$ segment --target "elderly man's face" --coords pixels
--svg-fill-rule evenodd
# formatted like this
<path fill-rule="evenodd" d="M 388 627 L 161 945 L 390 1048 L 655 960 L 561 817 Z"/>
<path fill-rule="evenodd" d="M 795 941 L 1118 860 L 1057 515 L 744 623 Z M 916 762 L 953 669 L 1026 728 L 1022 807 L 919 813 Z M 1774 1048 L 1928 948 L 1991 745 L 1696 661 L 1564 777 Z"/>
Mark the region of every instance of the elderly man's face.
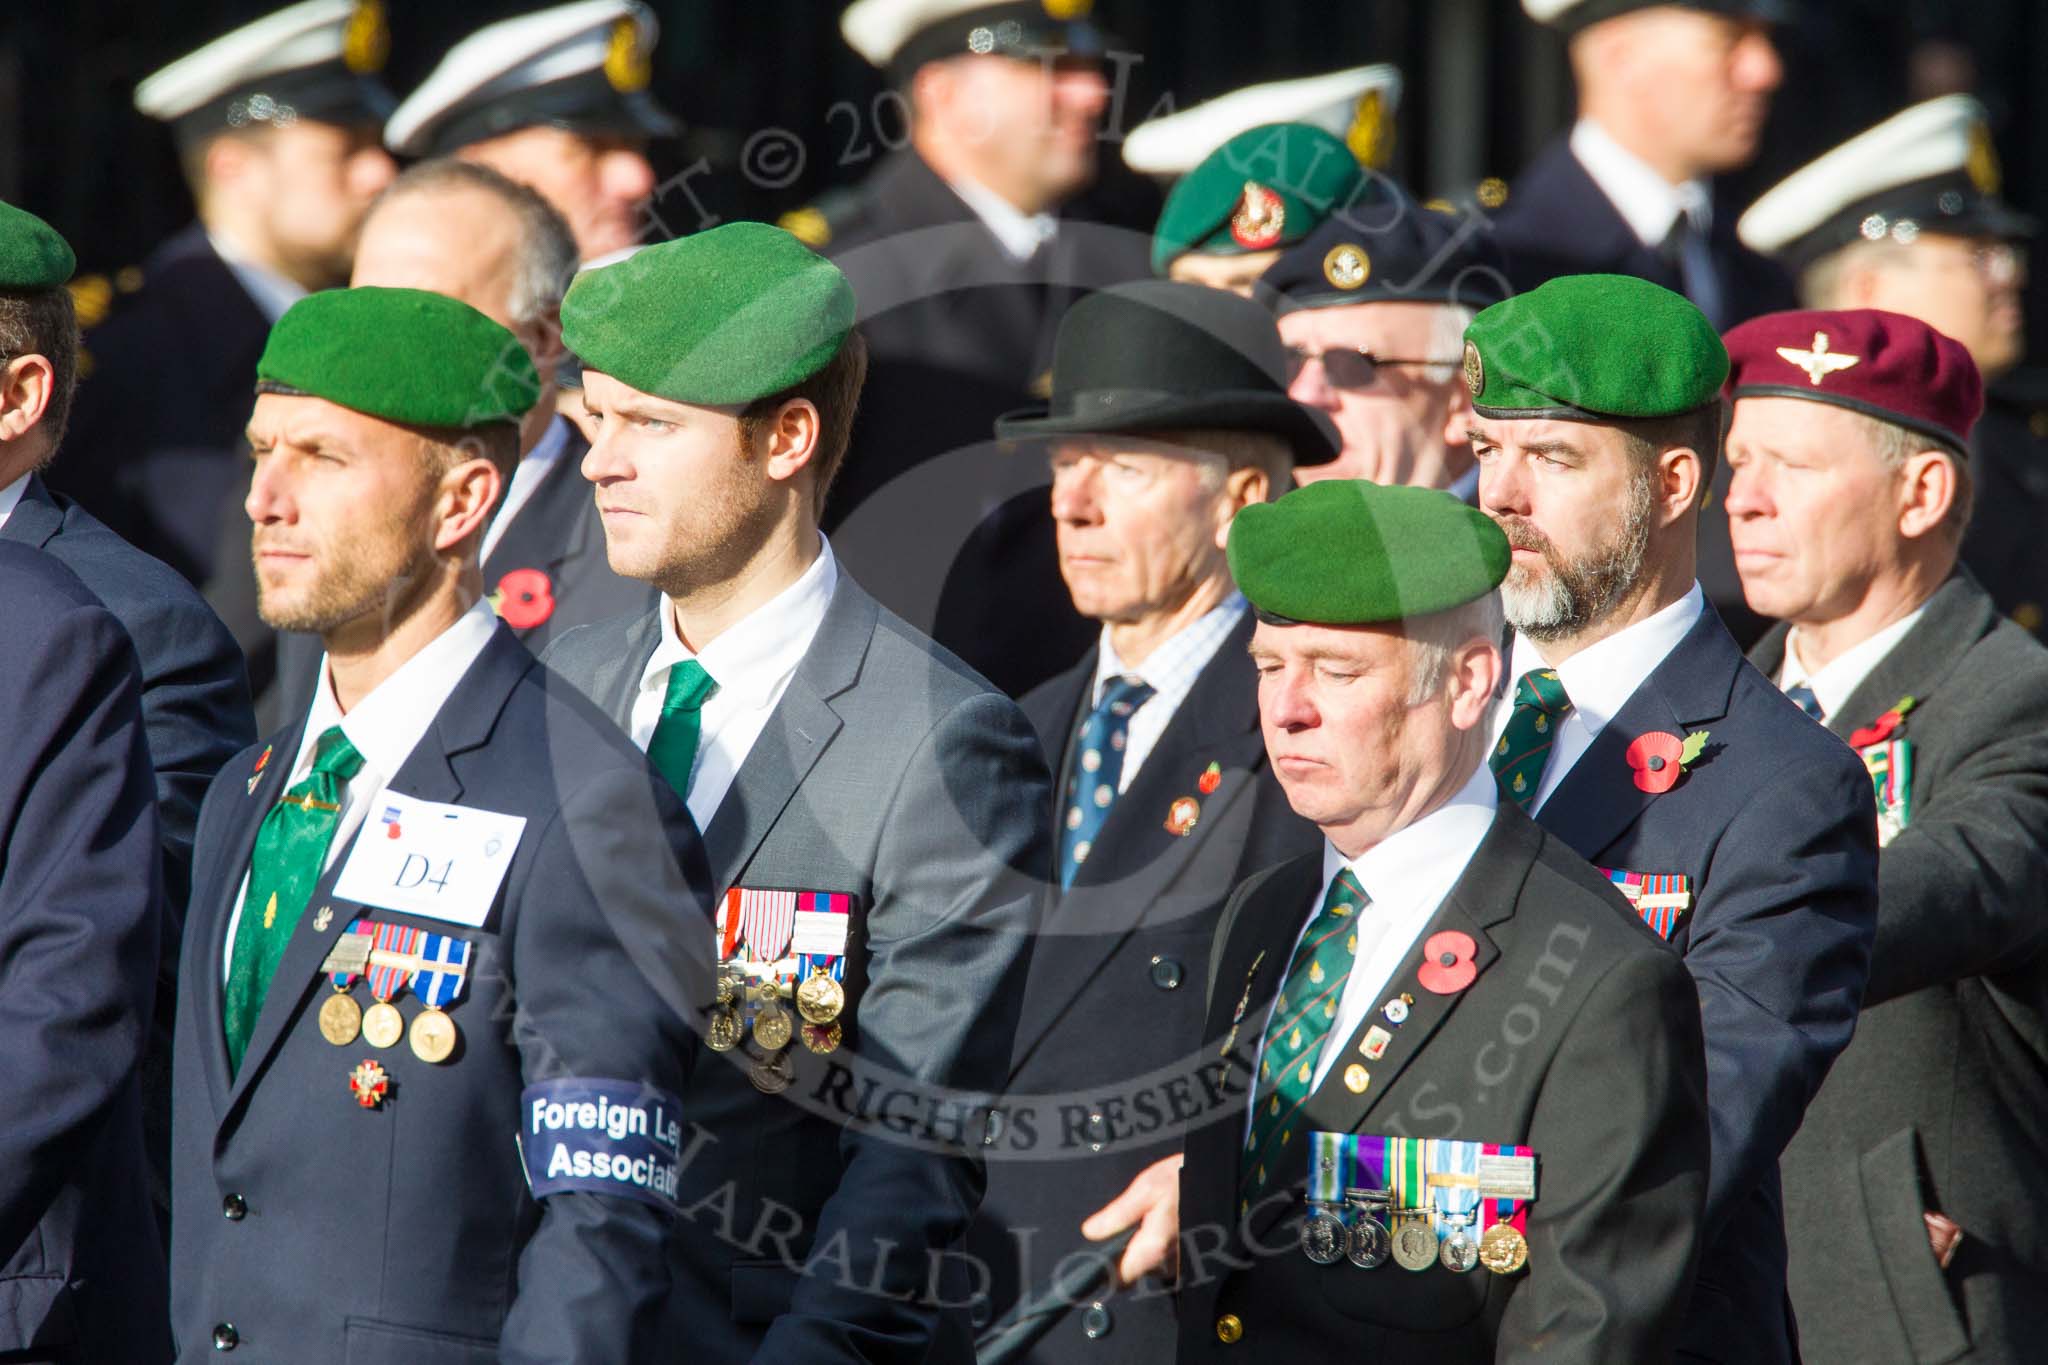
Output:
<path fill-rule="evenodd" d="M 1223 548 L 1232 514 L 1226 460 L 1220 455 L 1136 437 L 1106 437 L 1062 439 L 1051 451 L 1052 501 L 1061 571 L 1079 613 L 1110 624 L 1133 623 L 1171 614 L 1227 569 Z"/>
<path fill-rule="evenodd" d="M 1279 318 L 1279 331 L 1300 366 L 1289 388 L 1290 398 L 1328 413 L 1340 433 L 1344 447 L 1337 461 L 1296 469 L 1297 480 L 1303 484 L 1329 478 L 1357 478 L 1383 484 L 1447 489 L 1470 464 L 1466 433 L 1471 412 L 1467 390 L 1458 375 L 1460 327 L 1445 328 L 1441 321 L 1449 310 L 1436 303 L 1378 302 L 1296 310 Z"/>

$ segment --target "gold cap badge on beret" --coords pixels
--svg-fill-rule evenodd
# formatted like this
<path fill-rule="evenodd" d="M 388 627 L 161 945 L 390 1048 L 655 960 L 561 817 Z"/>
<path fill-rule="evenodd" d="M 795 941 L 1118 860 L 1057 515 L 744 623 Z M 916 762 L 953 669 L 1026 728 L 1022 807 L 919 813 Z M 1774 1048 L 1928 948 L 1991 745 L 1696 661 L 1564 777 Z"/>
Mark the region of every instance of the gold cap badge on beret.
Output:
<path fill-rule="evenodd" d="M 1852 367 L 1860 362 L 1861 357 L 1830 352 L 1828 333 L 1816 332 L 1810 349 L 1790 347 L 1776 347 L 1776 354 L 1790 364 L 1806 373 L 1813 387 L 1819 387 L 1826 375 Z"/>
<path fill-rule="evenodd" d="M 1230 221 L 1232 237 L 1243 248 L 1254 251 L 1267 249 L 1278 244 L 1284 232 L 1286 213 L 1284 201 L 1272 190 L 1254 181 L 1246 181 L 1237 207 Z"/>
<path fill-rule="evenodd" d="M 1465 344 L 1463 356 L 1463 377 L 1471 397 L 1476 400 L 1484 389 L 1484 368 L 1482 359 L 1476 344 L 1468 340 Z"/>
<path fill-rule="evenodd" d="M 621 93 L 630 93 L 645 89 L 651 81 L 651 55 L 640 41 L 640 26 L 632 17 L 622 17 L 613 24 L 603 65 L 604 74 L 612 87 Z"/>
<path fill-rule="evenodd" d="M 1352 243 L 1342 243 L 1332 248 L 1324 257 L 1323 272 L 1327 281 L 1337 289 L 1354 290 L 1362 286 L 1370 276 L 1371 270 L 1369 257 L 1361 247 Z"/>

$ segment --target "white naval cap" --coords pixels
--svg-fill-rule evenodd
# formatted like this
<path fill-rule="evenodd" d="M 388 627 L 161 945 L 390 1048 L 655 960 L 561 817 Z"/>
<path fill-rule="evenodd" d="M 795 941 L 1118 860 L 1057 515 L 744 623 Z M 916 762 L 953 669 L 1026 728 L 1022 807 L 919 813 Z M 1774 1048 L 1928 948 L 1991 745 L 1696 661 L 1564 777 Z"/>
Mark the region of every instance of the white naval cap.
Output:
<path fill-rule="evenodd" d="M 1148 174 L 1178 175 L 1187 173 L 1228 140 L 1245 131 L 1271 123 L 1298 122 L 1314 125 L 1345 141 L 1362 165 L 1383 168 L 1391 154 L 1393 122 L 1402 92 L 1402 76 L 1392 64 L 1373 64 L 1321 75 L 1252 85 L 1133 128 L 1124 141 L 1123 158 L 1132 169 Z"/>
<path fill-rule="evenodd" d="M 384 130 L 388 149 L 406 156 L 441 156 L 468 144 L 529 126 L 550 125 L 579 131 L 645 137 L 674 136 L 681 125 L 645 91 L 651 77 L 651 53 L 659 31 L 653 11 L 636 0 L 577 0 L 492 24 L 461 39 L 392 114 Z"/>
<path fill-rule="evenodd" d="M 1007 55 L 1035 59 L 1049 52 L 1086 57 L 1100 57 L 1105 47 L 1100 31 L 1088 22 L 1094 0 L 1012 0 L 1008 3 L 992 3 L 988 0 L 856 0 L 841 13 L 841 33 L 850 46 L 873 65 L 904 77 L 926 62 L 959 55 Z"/>
<path fill-rule="evenodd" d="M 1773 23 L 1782 22 L 1788 17 L 1784 0 L 1521 0 L 1524 13 L 1536 23 L 1574 33 L 1601 21 L 1632 11 L 1657 7 L 1684 8 Z"/>
<path fill-rule="evenodd" d="M 304 0 L 234 30 L 152 73 L 135 88 L 134 105 L 143 115 L 173 124 L 180 136 L 203 135 L 260 122 L 280 126 L 302 119 L 350 124 L 379 122 L 391 108 L 391 95 L 372 78 L 388 56 L 389 36 L 381 0 Z"/>
<path fill-rule="evenodd" d="M 1765 193 L 1740 219 L 1736 233 L 1746 246 L 1800 268 L 1855 240 L 1912 242 L 1920 233 L 2007 238 L 2032 236 L 2034 221 L 2008 207 L 1999 196 L 2000 172 L 1983 104 L 1969 95 L 1943 96 L 1911 107 L 1825 153 Z"/>

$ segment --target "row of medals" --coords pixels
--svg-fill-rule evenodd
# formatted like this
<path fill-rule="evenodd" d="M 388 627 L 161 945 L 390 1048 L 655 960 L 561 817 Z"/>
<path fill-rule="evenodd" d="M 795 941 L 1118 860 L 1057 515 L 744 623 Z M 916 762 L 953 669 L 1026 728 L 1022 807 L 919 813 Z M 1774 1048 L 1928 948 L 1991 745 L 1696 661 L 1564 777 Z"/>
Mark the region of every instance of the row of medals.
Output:
<path fill-rule="evenodd" d="M 713 1051 L 726 1052 L 738 1047 L 747 1032 L 742 1018 L 746 1001 L 758 1004 L 751 1026 L 752 1041 L 766 1055 L 752 1058 L 748 1080 L 764 1094 L 779 1094 L 794 1081 L 794 1068 L 787 1050 L 798 1035 L 808 1050 L 823 1055 L 839 1048 L 844 1033 L 839 1019 L 846 1002 L 844 987 L 823 967 L 799 984 L 768 980 L 750 984 L 738 963 L 721 963 L 716 980 L 716 1003 L 707 1022 L 706 1043 Z M 799 1030 L 782 1001 L 791 997 L 804 1026 Z"/>
<path fill-rule="evenodd" d="M 1433 1263 L 1462 1274 L 1482 1265 L 1493 1274 L 1515 1274 L 1527 1261 L 1527 1241 L 1511 1223 L 1495 1223 L 1477 1240 L 1470 1235 L 1474 1215 L 1440 1214 L 1430 1207 L 1391 1210 L 1391 1197 L 1385 1190 L 1346 1189 L 1344 1206 L 1313 1202 L 1300 1230 L 1302 1252 L 1316 1264 L 1333 1264 L 1343 1258 L 1364 1269 L 1378 1268 L 1390 1258 L 1407 1270 L 1424 1271 Z M 1441 1215 L 1450 1226 L 1450 1235 L 1439 1240 L 1434 1220 Z M 1354 1214 L 1348 1222 L 1342 1214 L 1346 1208 Z M 1391 1215 L 1392 1229 L 1382 1219 L 1382 1215 Z"/>
<path fill-rule="evenodd" d="M 325 1040 L 336 1046 L 349 1046 L 359 1035 L 374 1047 L 382 1049 L 392 1047 L 408 1033 L 401 1012 L 389 1001 L 377 1001 L 366 1011 L 361 1010 L 348 990 L 337 987 L 319 1011 L 319 1028 Z M 416 1016 L 409 1031 L 410 1050 L 423 1061 L 434 1065 L 445 1061 L 453 1054 L 458 1036 L 455 1024 L 442 1009 L 427 1007 Z"/>

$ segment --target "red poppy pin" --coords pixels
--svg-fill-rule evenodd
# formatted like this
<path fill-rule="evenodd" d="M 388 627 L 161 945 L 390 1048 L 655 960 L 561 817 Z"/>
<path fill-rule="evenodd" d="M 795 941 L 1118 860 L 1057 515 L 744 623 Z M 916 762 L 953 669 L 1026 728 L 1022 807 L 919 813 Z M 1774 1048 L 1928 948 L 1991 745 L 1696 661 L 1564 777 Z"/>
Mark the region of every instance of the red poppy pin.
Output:
<path fill-rule="evenodd" d="M 1167 831 L 1179 838 L 1192 832 L 1198 822 L 1200 814 L 1200 803 L 1193 797 L 1184 796 L 1172 802 L 1165 824 Z"/>
<path fill-rule="evenodd" d="M 1668 732 L 1656 731 L 1638 736 L 1629 746 L 1625 754 L 1635 785 L 1644 792 L 1655 794 L 1667 792 L 1677 783 L 1684 772 L 1701 754 L 1709 736 L 1708 731 L 1693 731 L 1683 739 Z"/>
<path fill-rule="evenodd" d="M 273 747 L 267 745 L 257 759 L 247 782 L 247 793 L 252 795 L 257 787 L 272 755 Z"/>
<path fill-rule="evenodd" d="M 510 571 L 501 578 L 491 598 L 492 607 L 511 628 L 521 630 L 530 629 L 545 623 L 555 610 L 551 579 L 542 570 L 521 568 Z"/>
<path fill-rule="evenodd" d="M 1419 983 L 1432 993 L 1443 995 L 1454 994 L 1468 987 L 1476 977 L 1476 945 L 1471 936 L 1459 931 L 1441 931 L 1430 936 L 1424 944 L 1423 961 L 1418 971 Z"/>
<path fill-rule="evenodd" d="M 1211 761 L 1199 777 L 1197 785 L 1201 795 L 1209 795 L 1214 793 L 1220 785 L 1221 777 L 1220 763 Z"/>
<path fill-rule="evenodd" d="M 1887 741 L 1902 723 L 1906 714 L 1917 705 L 1915 697 L 1905 696 L 1870 726 L 1856 730 L 1849 737 L 1850 746 L 1860 749 Z"/>

